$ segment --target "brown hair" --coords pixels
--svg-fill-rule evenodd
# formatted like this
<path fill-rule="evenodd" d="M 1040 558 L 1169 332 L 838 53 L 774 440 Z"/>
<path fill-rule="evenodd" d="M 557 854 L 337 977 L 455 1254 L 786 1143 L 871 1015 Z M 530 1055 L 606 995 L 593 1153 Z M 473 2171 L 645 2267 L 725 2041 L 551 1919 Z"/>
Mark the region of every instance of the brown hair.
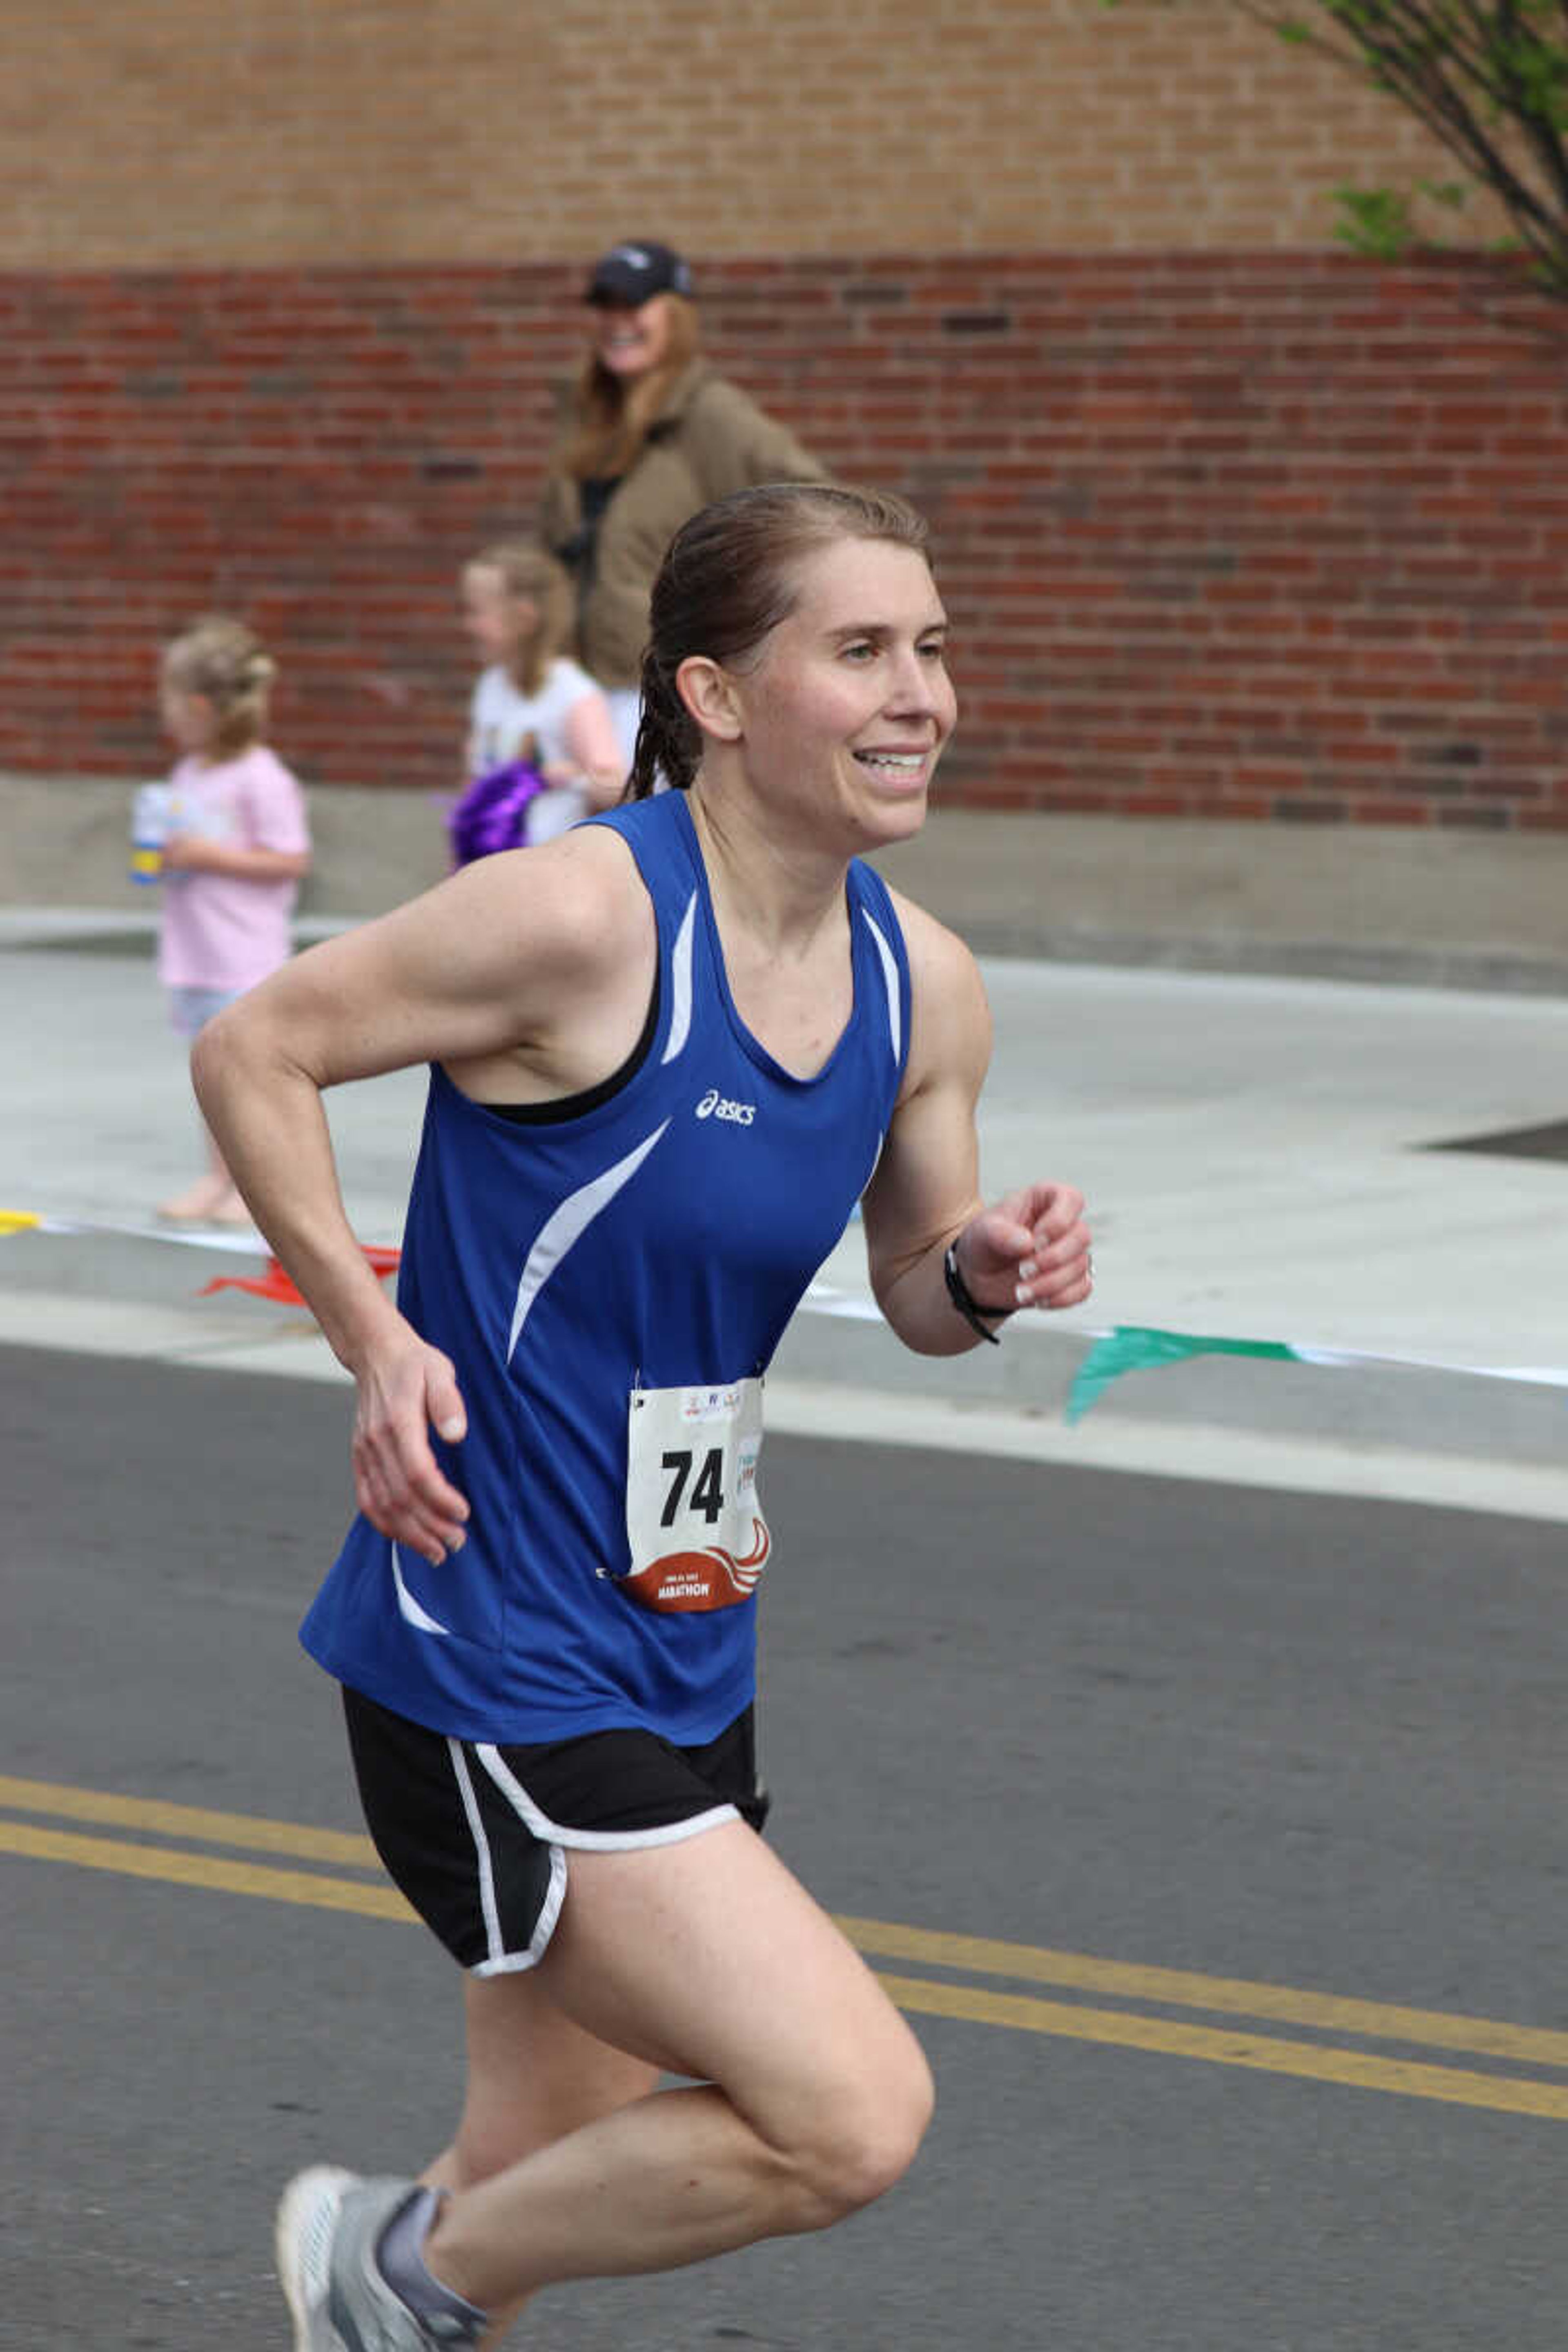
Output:
<path fill-rule="evenodd" d="M 540 692 L 551 666 L 571 637 L 574 615 L 572 585 L 566 571 L 540 541 L 528 535 L 491 545 L 469 559 L 464 570 L 485 569 L 498 572 L 509 595 L 531 601 L 539 616 L 533 629 L 515 656 L 514 680 L 529 697 Z"/>
<path fill-rule="evenodd" d="M 742 669 L 798 602 L 800 565 L 809 554 L 844 540 L 879 541 L 910 549 L 928 560 L 928 524 L 913 508 L 891 493 L 827 484 L 790 482 L 742 489 L 701 510 L 682 526 L 670 543 L 650 594 L 649 643 L 643 661 L 641 717 L 626 798 L 650 795 L 659 772 L 678 789 L 689 786 L 701 761 L 702 735 L 680 698 L 676 679 L 680 663 L 699 654 L 733 670 Z"/>
<path fill-rule="evenodd" d="M 637 458 L 674 382 L 696 356 L 701 341 L 696 304 L 679 294 L 665 293 L 656 297 L 669 324 L 665 355 L 656 367 L 628 383 L 605 366 L 595 352 L 584 362 L 574 395 L 574 428 L 560 460 L 564 470 L 577 479 L 621 477 Z"/>
<path fill-rule="evenodd" d="M 267 719 L 269 691 L 278 669 L 254 631 L 235 619 L 212 614 L 199 620 L 166 646 L 161 670 L 164 682 L 177 691 L 201 696 L 212 705 L 217 722 L 213 749 L 230 755 L 243 751 L 260 738 Z"/>

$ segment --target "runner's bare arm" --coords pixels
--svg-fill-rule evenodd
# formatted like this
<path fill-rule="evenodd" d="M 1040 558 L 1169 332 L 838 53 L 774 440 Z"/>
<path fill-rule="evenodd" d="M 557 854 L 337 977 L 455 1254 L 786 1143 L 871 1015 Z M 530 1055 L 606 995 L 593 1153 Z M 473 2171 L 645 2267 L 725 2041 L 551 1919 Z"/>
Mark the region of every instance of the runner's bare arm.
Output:
<path fill-rule="evenodd" d="M 192 1059 L 202 1111 L 259 1226 L 360 1388 L 353 1455 L 360 1506 L 381 1530 L 437 1561 L 460 1540 L 467 1504 L 435 1464 L 426 1428 L 454 1441 L 464 1433 L 463 1408 L 448 1360 L 413 1332 L 368 1267 L 344 1213 L 321 1096 L 327 1087 L 435 1060 L 471 1091 L 504 1097 L 564 1092 L 605 1075 L 635 1036 L 646 1009 L 655 955 L 651 908 L 620 841 L 595 828 L 541 849 L 480 860 L 406 907 L 297 957 L 204 1029 Z"/>
<path fill-rule="evenodd" d="M 942 1266 L 946 1247 L 955 1243 L 962 1278 L 978 1307 L 1001 1317 L 1021 1307 L 1059 1308 L 1079 1305 L 1089 1295 L 1089 1240 L 1081 1196 L 1072 1186 L 1043 1181 L 1021 1188 L 987 1209 L 979 1197 L 975 1110 L 991 1053 L 992 1024 L 978 969 L 961 940 L 901 898 L 898 902 L 911 967 L 911 1039 L 905 1085 L 863 1208 L 872 1286 L 885 1317 L 905 1344 L 921 1353 L 952 1354 L 980 1343 L 950 1296 Z"/>

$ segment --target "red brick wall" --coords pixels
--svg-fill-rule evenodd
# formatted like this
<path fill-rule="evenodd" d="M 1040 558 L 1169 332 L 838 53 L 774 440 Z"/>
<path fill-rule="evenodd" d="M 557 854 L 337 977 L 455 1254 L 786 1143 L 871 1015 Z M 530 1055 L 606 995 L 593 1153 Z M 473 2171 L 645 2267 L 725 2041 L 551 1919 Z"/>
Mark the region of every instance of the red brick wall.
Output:
<path fill-rule="evenodd" d="M 1389 271 L 1334 256 L 1205 254 L 704 263 L 704 314 L 711 354 L 846 474 L 906 489 L 934 520 L 963 713 L 947 791 L 975 804 L 1157 814 L 1568 828 L 1568 387 L 1562 309 L 1492 321 L 1460 264 Z M 124 774 L 163 765 L 151 694 L 158 643 L 201 609 L 237 610 L 262 628 L 283 665 L 274 740 L 310 780 L 440 788 L 451 782 L 470 667 L 453 617 L 457 567 L 481 540 L 529 518 L 558 378 L 578 352 L 578 269 L 470 266 L 0 276 L 0 767 Z"/>

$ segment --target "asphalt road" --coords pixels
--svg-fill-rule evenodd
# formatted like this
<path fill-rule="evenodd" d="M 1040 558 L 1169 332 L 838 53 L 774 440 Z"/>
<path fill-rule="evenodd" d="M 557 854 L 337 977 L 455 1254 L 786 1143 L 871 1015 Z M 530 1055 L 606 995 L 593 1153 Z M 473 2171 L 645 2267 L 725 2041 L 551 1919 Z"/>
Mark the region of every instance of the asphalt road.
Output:
<path fill-rule="evenodd" d="M 662 2279 L 584 2285 L 542 2300 L 519 2342 L 569 2352 L 692 2352 L 704 2346 L 869 2352 L 1559 2352 L 1568 2305 L 1568 2242 L 1556 2170 L 1568 2150 L 1568 1850 L 1562 1537 L 1550 1524 L 863 1445 L 771 1439 L 763 1476 L 778 1549 L 766 1603 L 763 1734 L 778 1845 L 897 1982 L 937 2069 L 941 2110 L 921 2161 L 896 2196 L 845 2229 Z M 288 2340 L 268 2264 L 269 2211 L 281 2178 L 312 2157 L 410 2168 L 446 2135 L 457 2090 L 457 2007 L 445 1958 L 388 1908 L 357 1844 L 306 1833 L 359 1831 L 331 1690 L 296 1649 L 294 1624 L 344 1516 L 347 1394 L 310 1384 L 13 1349 L 0 1353 L 0 2345 L 66 2352 L 260 2352 Z"/>

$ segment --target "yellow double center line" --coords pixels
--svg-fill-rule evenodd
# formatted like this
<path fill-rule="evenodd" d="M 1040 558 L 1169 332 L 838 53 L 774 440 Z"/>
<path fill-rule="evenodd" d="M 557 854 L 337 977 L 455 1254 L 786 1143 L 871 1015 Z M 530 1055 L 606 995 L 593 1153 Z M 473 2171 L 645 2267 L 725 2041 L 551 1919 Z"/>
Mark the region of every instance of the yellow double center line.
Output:
<path fill-rule="evenodd" d="M 867 1957 L 946 1973 L 910 1976 L 878 1971 L 890 1997 L 907 2011 L 1388 2093 L 1568 2121 L 1568 2066 L 1566 2032 L 845 1916 L 837 1924 Z M 0 1775 L 0 1812 L 132 1832 L 134 1839 L 93 1835 L 26 1820 L 0 1817 L 0 1852 L 198 1888 L 409 1922 L 415 1915 L 384 1877 L 366 1837 L 299 1824 Z M 1494 2071 L 1391 2053 L 1387 2045 L 1491 2062 Z M 1053 2000 L 956 1978 L 1047 1987 L 1089 1999 Z M 294 1868 L 200 1851 L 204 1845 L 278 1856 L 316 1867 Z M 1197 2022 L 1174 2012 L 1197 2012 L 1234 2023 Z M 1302 2041 L 1279 2030 L 1296 2027 L 1324 2038 Z"/>

